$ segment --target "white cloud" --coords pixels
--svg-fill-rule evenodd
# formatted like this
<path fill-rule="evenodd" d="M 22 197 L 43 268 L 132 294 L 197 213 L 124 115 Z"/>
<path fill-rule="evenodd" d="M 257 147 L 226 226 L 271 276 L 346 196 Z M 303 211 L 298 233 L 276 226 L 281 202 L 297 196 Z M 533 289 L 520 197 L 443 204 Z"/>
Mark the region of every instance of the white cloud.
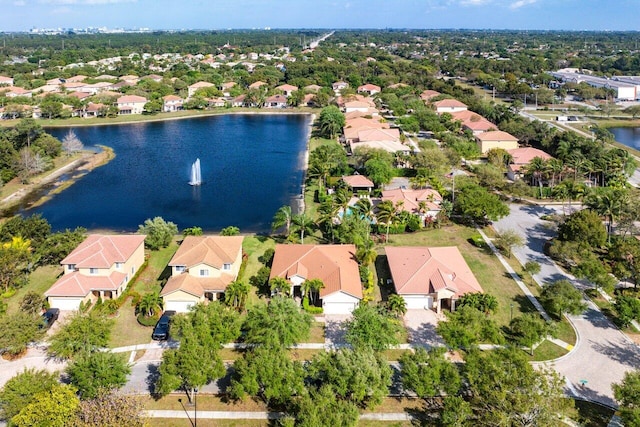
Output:
<path fill-rule="evenodd" d="M 511 9 L 517 9 L 527 5 L 533 4 L 537 2 L 539 0 L 518 0 L 513 3 L 510 6 Z"/>
<path fill-rule="evenodd" d="M 17 0 L 13 2 L 13 4 L 14 6 L 21 7 L 26 5 L 26 1 L 24 0 Z"/>
<path fill-rule="evenodd" d="M 461 0 L 460 3 L 461 5 L 466 6 L 480 6 L 488 3 L 492 1 L 490 0 Z"/>
<path fill-rule="evenodd" d="M 62 5 L 76 5 L 80 6 L 89 5 L 101 5 L 108 4 L 129 3 L 133 3 L 138 0 L 39 0 L 39 2 L 43 4 Z"/>

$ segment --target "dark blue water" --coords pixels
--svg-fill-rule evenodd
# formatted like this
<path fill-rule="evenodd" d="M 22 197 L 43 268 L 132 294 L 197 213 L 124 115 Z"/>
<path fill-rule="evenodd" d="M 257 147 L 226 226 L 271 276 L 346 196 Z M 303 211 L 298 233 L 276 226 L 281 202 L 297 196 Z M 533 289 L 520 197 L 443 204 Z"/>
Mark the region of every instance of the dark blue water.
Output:
<path fill-rule="evenodd" d="M 95 230 L 133 231 L 148 218 L 160 216 L 177 224 L 180 230 L 197 225 L 207 231 L 217 231 L 226 226 L 238 226 L 242 232 L 263 232 L 269 230 L 273 215 L 280 206 L 292 203 L 300 194 L 304 176 L 306 140 L 310 118 L 302 115 L 225 115 L 163 122 L 110 126 L 81 127 L 73 129 L 86 147 L 100 144 L 114 148 L 116 157 L 106 165 L 95 169 L 44 204 L 24 213 L 40 212 L 58 230 L 80 226 Z M 188 185 L 192 162 L 200 157 L 203 183 L 199 188 Z M 48 131 L 62 140 L 68 129 L 57 128 Z"/>
<path fill-rule="evenodd" d="M 622 144 L 635 149 L 640 150 L 640 127 L 620 127 L 616 128 L 609 128 L 608 130 L 612 132 L 615 136 L 615 140 Z"/>

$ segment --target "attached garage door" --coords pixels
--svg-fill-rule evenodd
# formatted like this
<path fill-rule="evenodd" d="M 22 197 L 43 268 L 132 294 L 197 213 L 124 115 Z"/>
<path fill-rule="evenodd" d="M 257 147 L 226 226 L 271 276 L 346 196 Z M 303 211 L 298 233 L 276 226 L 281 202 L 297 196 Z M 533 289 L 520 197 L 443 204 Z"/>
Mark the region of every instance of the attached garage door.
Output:
<path fill-rule="evenodd" d="M 432 306 L 432 297 L 428 296 L 421 296 L 417 295 L 413 296 L 404 296 L 406 304 L 406 309 L 430 309 Z"/>
<path fill-rule="evenodd" d="M 325 303 L 323 309 L 325 314 L 349 314 L 356 308 L 356 304 L 352 302 L 328 302 L 330 303 Z"/>
<path fill-rule="evenodd" d="M 189 301 L 166 301 L 164 306 L 164 310 L 166 311 L 171 310 L 181 313 L 188 312 L 190 309 L 194 304 L 193 302 Z"/>
<path fill-rule="evenodd" d="M 53 297 L 49 297 L 48 300 L 51 308 L 57 308 L 64 311 L 69 311 L 78 310 L 81 303 L 83 299 L 81 298 L 75 298 Z"/>

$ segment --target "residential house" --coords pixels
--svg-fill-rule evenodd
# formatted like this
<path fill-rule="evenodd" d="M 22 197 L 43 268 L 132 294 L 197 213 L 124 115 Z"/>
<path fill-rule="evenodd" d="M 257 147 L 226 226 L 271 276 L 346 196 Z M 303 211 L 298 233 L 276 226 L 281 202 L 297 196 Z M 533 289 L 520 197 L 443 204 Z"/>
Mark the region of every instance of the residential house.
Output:
<path fill-rule="evenodd" d="M 98 117 L 102 116 L 107 108 L 104 104 L 100 103 L 90 103 L 84 108 L 84 111 L 80 115 L 85 118 Z"/>
<path fill-rule="evenodd" d="M 400 134 L 398 129 L 366 129 L 358 132 L 357 137 L 348 144 L 352 154 L 359 147 L 366 147 L 380 149 L 393 153 L 400 152 L 404 154 L 411 154 L 412 148 L 403 144 L 400 140 Z"/>
<path fill-rule="evenodd" d="M 137 84 L 140 79 L 138 76 L 134 75 L 124 75 L 119 78 L 120 81 L 126 83 L 131 86 L 133 86 Z"/>
<path fill-rule="evenodd" d="M 178 312 L 187 312 L 194 305 L 201 302 L 218 300 L 222 298 L 227 287 L 230 283 L 236 280 L 242 263 L 242 236 L 187 236 L 168 264 L 171 269 L 171 276 L 167 281 L 160 294 L 163 300 L 165 310 L 174 310 Z"/>
<path fill-rule="evenodd" d="M 355 118 L 346 119 L 343 131 L 344 138 L 346 143 L 349 143 L 353 141 L 358 142 L 359 140 L 359 132 L 372 129 L 389 129 L 390 127 L 389 122 L 382 122 L 376 119 L 370 118 L 370 119 L 363 117 L 357 117 Z"/>
<path fill-rule="evenodd" d="M 210 98 L 208 99 L 207 99 L 209 107 L 213 107 L 217 108 L 224 107 L 226 106 L 227 102 L 224 98 Z"/>
<path fill-rule="evenodd" d="M 183 109 L 184 99 L 176 95 L 167 95 L 163 97 L 163 112 L 175 112 Z"/>
<path fill-rule="evenodd" d="M 193 84 L 188 87 L 188 98 L 189 98 L 193 97 L 198 90 L 204 88 L 214 87 L 215 85 L 211 83 L 202 81 Z"/>
<path fill-rule="evenodd" d="M 501 148 L 505 150 L 512 150 L 518 148 L 518 140 L 515 136 L 503 131 L 488 131 L 475 135 L 475 139 L 482 154 L 486 154 L 490 149 L 497 148 Z"/>
<path fill-rule="evenodd" d="M 373 84 L 365 84 L 358 87 L 357 90 L 358 93 L 366 93 L 370 96 L 372 96 L 376 94 L 381 92 L 381 87 Z"/>
<path fill-rule="evenodd" d="M 71 97 L 76 98 L 82 101 L 83 100 L 92 96 L 91 94 L 84 92 L 77 91 L 69 94 L 67 96 Z"/>
<path fill-rule="evenodd" d="M 148 101 L 145 97 L 134 95 L 126 95 L 119 97 L 116 101 L 116 105 L 118 109 L 118 115 L 142 114 L 144 110 L 144 106 Z"/>
<path fill-rule="evenodd" d="M 245 100 L 247 97 L 247 95 L 246 94 L 242 94 L 237 97 L 233 98 L 231 101 L 231 106 L 234 107 L 244 107 L 245 105 Z"/>
<path fill-rule="evenodd" d="M 31 98 L 33 96 L 32 91 L 22 88 L 23 87 L 11 86 L 13 87 L 0 88 L 0 91 L 5 92 L 5 96 L 8 98 L 25 97 Z"/>
<path fill-rule="evenodd" d="M 477 135 L 481 133 L 493 130 L 498 130 L 497 126 L 478 114 L 468 110 L 464 110 L 466 111 L 462 111 L 451 113 L 453 120 L 461 121 L 461 126 L 463 129 L 470 130 L 473 135 Z"/>
<path fill-rule="evenodd" d="M 382 190 L 381 202 L 387 200 L 392 202 L 394 206 L 400 206 L 401 210 L 420 217 L 423 227 L 430 221 L 434 220 L 441 210 L 441 203 L 443 199 L 438 191 L 430 188 L 424 189 L 414 189 L 396 188 L 398 189 Z"/>
<path fill-rule="evenodd" d="M 283 92 L 286 97 L 290 97 L 293 92 L 298 91 L 298 87 L 288 84 L 284 84 L 276 87 L 275 89 Z"/>
<path fill-rule="evenodd" d="M 332 88 L 335 94 L 336 95 L 340 95 L 341 91 L 349 86 L 348 83 L 341 81 L 337 81 L 339 82 L 335 82 L 332 84 Z"/>
<path fill-rule="evenodd" d="M 398 247 L 386 246 L 385 251 L 394 287 L 397 294 L 404 298 L 407 309 L 429 309 L 439 313 L 444 309 L 455 310 L 455 303 L 463 294 L 483 292 L 483 290 L 457 247 Z"/>
<path fill-rule="evenodd" d="M 323 87 L 315 84 L 310 84 L 312 85 L 305 86 L 304 89 L 307 92 L 314 93 L 318 93 L 322 88 Z"/>
<path fill-rule="evenodd" d="M 261 81 L 257 81 L 249 85 L 249 89 L 259 89 L 264 87 L 265 86 L 267 86 L 268 89 L 268 83 Z M 265 89 L 267 88 L 263 88 Z"/>
<path fill-rule="evenodd" d="M 103 300 L 118 298 L 125 290 L 129 282 L 133 278 L 145 261 L 144 246 L 145 235 L 112 235 L 90 234 L 81 244 L 62 260 L 63 274 L 45 293 L 50 307 L 62 310 L 78 310 L 81 303 L 95 302 L 99 297 Z"/>
<path fill-rule="evenodd" d="M 553 157 L 541 150 L 531 147 L 523 147 L 509 150 L 507 151 L 511 156 L 511 161 L 507 168 L 507 175 L 509 179 L 514 181 L 521 178 L 530 162 L 536 157 L 547 161 Z"/>
<path fill-rule="evenodd" d="M 284 95 L 278 94 L 265 98 L 264 107 L 267 108 L 283 108 L 287 107 L 287 97 Z"/>
<path fill-rule="evenodd" d="M 447 113 L 454 113 L 467 110 L 467 105 L 455 99 L 442 99 L 444 100 L 437 101 L 432 104 L 438 114 Z"/>
<path fill-rule="evenodd" d="M 14 82 L 14 80 L 13 78 L 0 75 L 0 86 L 13 86 Z"/>
<path fill-rule="evenodd" d="M 432 99 L 440 95 L 441 95 L 441 93 L 437 91 L 433 90 L 427 90 L 429 89 L 425 90 L 420 94 L 420 98 L 426 103 L 430 103 Z"/>
<path fill-rule="evenodd" d="M 363 192 L 370 193 L 375 186 L 373 182 L 364 175 L 355 174 L 357 175 L 343 176 L 342 175 L 341 179 L 354 193 Z"/>
<path fill-rule="evenodd" d="M 301 286 L 307 279 L 320 279 L 325 286 L 319 291 L 319 298 L 325 314 L 349 314 L 357 307 L 363 296 L 359 273 L 358 263 L 355 258 L 356 249 L 355 245 L 316 245 L 278 244 L 275 249 L 270 278 L 281 277 L 285 279 L 290 283 L 292 296 L 300 296 Z"/>

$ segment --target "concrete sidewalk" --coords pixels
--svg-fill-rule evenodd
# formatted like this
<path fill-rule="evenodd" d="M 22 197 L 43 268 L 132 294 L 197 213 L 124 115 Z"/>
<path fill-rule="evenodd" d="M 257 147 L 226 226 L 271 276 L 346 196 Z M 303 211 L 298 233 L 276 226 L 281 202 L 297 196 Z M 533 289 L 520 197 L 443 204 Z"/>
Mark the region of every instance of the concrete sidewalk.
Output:
<path fill-rule="evenodd" d="M 251 411 L 197 411 L 197 419 L 241 419 L 264 420 L 275 420 L 283 418 L 285 414 L 281 412 Z M 193 408 L 189 408 L 185 410 L 152 410 L 144 411 L 144 415 L 151 418 L 182 419 L 193 419 L 195 414 Z M 407 413 L 366 413 L 360 415 L 360 420 L 387 421 L 410 421 L 416 418 Z"/>

